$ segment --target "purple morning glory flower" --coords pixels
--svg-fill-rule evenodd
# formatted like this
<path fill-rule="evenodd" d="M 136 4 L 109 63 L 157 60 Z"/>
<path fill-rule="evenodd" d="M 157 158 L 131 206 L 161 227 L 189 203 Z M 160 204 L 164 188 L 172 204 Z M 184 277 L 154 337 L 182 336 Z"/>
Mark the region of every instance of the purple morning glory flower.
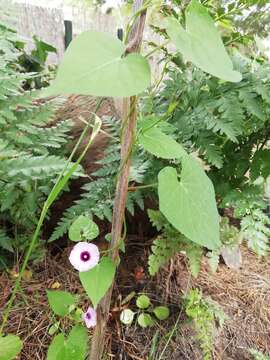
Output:
<path fill-rule="evenodd" d="M 70 254 L 69 259 L 74 268 L 81 272 L 84 272 L 89 270 L 97 265 L 99 261 L 100 256 L 98 247 L 95 245 L 91 243 L 83 242 L 78 242 L 73 248 Z"/>
<path fill-rule="evenodd" d="M 83 319 L 87 327 L 88 328 L 96 326 L 97 319 L 96 310 L 91 307 L 89 307 L 87 311 L 83 315 Z"/>

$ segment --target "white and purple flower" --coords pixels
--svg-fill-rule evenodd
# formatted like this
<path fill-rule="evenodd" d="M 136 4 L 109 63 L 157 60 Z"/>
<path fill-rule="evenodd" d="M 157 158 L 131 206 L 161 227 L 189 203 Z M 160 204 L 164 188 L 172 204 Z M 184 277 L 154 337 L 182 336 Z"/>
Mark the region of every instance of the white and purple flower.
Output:
<path fill-rule="evenodd" d="M 97 315 L 95 309 L 94 309 L 91 307 L 89 307 L 87 311 L 83 314 L 83 319 L 87 327 L 88 328 L 96 326 L 97 320 Z"/>
<path fill-rule="evenodd" d="M 91 243 L 83 242 L 78 242 L 73 248 L 70 254 L 69 259 L 74 268 L 81 272 L 84 272 L 89 270 L 97 265 L 99 261 L 100 257 L 100 255 L 99 250 L 97 246 Z"/>

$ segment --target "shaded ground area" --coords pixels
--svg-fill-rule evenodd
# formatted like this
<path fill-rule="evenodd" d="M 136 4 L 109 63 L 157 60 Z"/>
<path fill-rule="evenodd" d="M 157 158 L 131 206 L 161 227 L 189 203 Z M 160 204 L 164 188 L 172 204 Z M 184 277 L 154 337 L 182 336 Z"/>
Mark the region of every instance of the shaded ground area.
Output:
<path fill-rule="evenodd" d="M 146 265 L 150 241 L 131 236 L 128 242 L 126 255 L 122 260 L 114 292 L 114 297 L 107 335 L 107 359 L 136 359 L 147 360 L 152 347 L 155 355 L 151 359 L 158 359 L 163 350 L 162 359 L 202 359 L 202 355 L 195 337 L 194 325 L 188 321 L 182 308 L 181 297 L 190 287 L 199 287 L 205 296 L 210 296 L 221 305 L 228 317 L 223 329 L 217 331 L 213 359 L 251 359 L 247 349 L 255 348 L 269 354 L 270 350 L 270 260 L 260 260 L 249 251 L 243 248 L 243 269 L 239 271 L 234 271 L 221 264 L 216 274 L 210 274 L 205 263 L 198 278 L 192 279 L 187 270 L 184 257 L 180 255 L 176 256 L 155 278 L 148 278 Z M 52 337 L 47 333 L 52 321 L 52 316 L 48 307 L 46 295 L 46 289 L 51 289 L 57 284 L 60 288 L 79 294 L 83 294 L 77 275 L 69 265 L 67 259 L 70 249 L 67 248 L 53 257 L 49 252 L 42 263 L 30 269 L 33 274 L 31 278 L 23 281 L 21 289 L 10 317 L 9 327 L 5 330 L 11 333 L 16 333 L 24 339 L 24 348 L 19 360 L 45 359 L 48 345 Z M 171 315 L 169 319 L 158 326 L 143 330 L 136 325 L 125 327 L 119 321 L 120 304 L 122 299 L 133 291 L 147 293 L 154 304 L 165 303 L 170 307 Z M 1 293 L 1 301 L 0 305 L 2 309 L 9 296 L 13 281 L 12 275 L 3 274 L 0 279 Z M 166 346 L 166 342 L 178 316 L 180 320 L 176 331 Z M 70 323 L 66 321 L 61 324 L 65 330 L 69 330 Z M 136 311 L 134 297 L 128 306 Z M 88 307 L 88 300 L 83 296 L 83 308 Z M 153 345 L 153 338 L 157 341 Z"/>

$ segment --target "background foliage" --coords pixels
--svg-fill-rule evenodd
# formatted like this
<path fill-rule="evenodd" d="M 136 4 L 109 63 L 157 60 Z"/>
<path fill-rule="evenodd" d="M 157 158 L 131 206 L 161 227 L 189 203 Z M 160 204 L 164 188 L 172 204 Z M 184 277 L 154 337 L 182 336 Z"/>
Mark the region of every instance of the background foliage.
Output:
<path fill-rule="evenodd" d="M 52 187 L 56 176 L 65 166 L 65 145 L 69 139 L 68 133 L 72 125 L 70 121 L 63 121 L 56 124 L 52 122 L 54 112 L 61 103 L 61 100 L 39 101 L 35 99 L 35 91 L 29 92 L 29 88 L 35 89 L 48 83 L 48 76 L 45 70 L 45 62 L 48 51 L 55 51 L 55 49 L 46 44 L 35 39 L 37 49 L 32 51 L 30 55 L 25 53 L 23 44 L 14 31 L 3 24 L 0 24 L 0 51 L 1 55 L 0 68 L 1 83 L 0 96 L 0 129 L 1 133 L 0 148 L 0 200 L 1 204 L 0 213 L 0 243 L 1 261 L 4 262 L 4 254 L 13 252 L 16 248 L 22 250 L 28 245 L 30 235 L 36 225 L 42 204 Z"/>

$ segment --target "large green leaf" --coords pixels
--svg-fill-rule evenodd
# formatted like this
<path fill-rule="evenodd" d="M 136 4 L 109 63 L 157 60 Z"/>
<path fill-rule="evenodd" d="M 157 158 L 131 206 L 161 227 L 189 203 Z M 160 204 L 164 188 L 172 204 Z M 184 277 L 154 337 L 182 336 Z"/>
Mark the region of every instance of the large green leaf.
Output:
<path fill-rule="evenodd" d="M 80 272 L 79 274 L 81 282 L 94 307 L 96 307 L 99 302 L 105 294 L 111 285 L 113 281 L 115 273 L 116 267 L 114 263 L 111 259 L 107 257 L 103 257 L 98 265 L 86 272 Z"/>
<path fill-rule="evenodd" d="M 19 337 L 15 335 L 10 334 L 4 337 L 0 336 L 0 359 L 3 360 L 11 360 L 15 359 L 17 355 L 18 355 L 22 348 L 23 344 Z"/>
<path fill-rule="evenodd" d="M 68 94 L 72 93 L 99 96 L 124 97 L 135 95 L 140 93 L 146 89 L 149 85 L 151 80 L 149 64 L 145 58 L 138 54 L 130 54 L 124 57 L 125 48 L 124 44 L 119 40 L 109 34 L 99 32 L 89 31 L 81 34 L 75 38 L 69 46 L 59 67 L 55 82 L 48 89 L 44 91 L 44 95 Z"/>
<path fill-rule="evenodd" d="M 87 349 L 88 338 L 87 333 L 87 329 L 81 325 L 75 325 L 72 329 L 67 339 L 66 340 L 64 334 L 59 334 L 55 336 L 49 348 L 47 356 L 47 360 L 84 360 L 86 355 Z"/>
<path fill-rule="evenodd" d="M 183 147 L 179 144 L 171 137 L 163 133 L 158 127 L 153 127 L 145 131 L 142 131 L 138 138 L 139 143 L 149 152 L 154 155 L 161 158 L 168 159 L 174 159 L 181 158 L 185 153 Z"/>
<path fill-rule="evenodd" d="M 235 82 L 241 81 L 242 77 L 240 73 L 233 70 L 233 65 L 231 60 L 227 53 L 222 41 L 221 37 L 212 19 L 205 8 L 196 0 L 192 0 L 185 13 L 186 23 L 186 31 L 175 18 L 171 17 L 166 20 L 166 29 L 169 36 L 176 46 L 178 50 L 182 53 L 185 59 L 192 62 L 204 71 L 224 80 Z"/>
<path fill-rule="evenodd" d="M 75 326 L 74 326 L 69 335 L 65 344 L 65 360 L 84 360 L 86 355 L 87 349 L 88 340 L 87 329 L 81 325 L 77 325 Z"/>
<path fill-rule="evenodd" d="M 54 337 L 49 347 L 47 355 L 47 360 L 64 360 L 62 355 L 65 350 L 65 339 L 64 334 L 61 333 Z"/>
<path fill-rule="evenodd" d="M 171 167 L 166 167 L 161 170 L 158 176 L 158 189 L 160 210 L 166 217 L 171 224 L 188 238 L 194 242 L 204 246 L 210 249 L 214 249 L 220 246 L 219 233 L 219 217 L 216 205 L 214 188 L 211 182 L 197 161 L 188 155 L 182 158 L 182 169 L 179 182 L 179 177 L 175 168 Z"/>
<path fill-rule="evenodd" d="M 69 307 L 75 303 L 75 296 L 65 291 L 60 291 L 52 290 L 54 291 L 47 290 L 47 295 L 49 303 L 51 308 L 54 313 L 60 316 L 64 316 L 68 314 L 69 312 Z"/>

